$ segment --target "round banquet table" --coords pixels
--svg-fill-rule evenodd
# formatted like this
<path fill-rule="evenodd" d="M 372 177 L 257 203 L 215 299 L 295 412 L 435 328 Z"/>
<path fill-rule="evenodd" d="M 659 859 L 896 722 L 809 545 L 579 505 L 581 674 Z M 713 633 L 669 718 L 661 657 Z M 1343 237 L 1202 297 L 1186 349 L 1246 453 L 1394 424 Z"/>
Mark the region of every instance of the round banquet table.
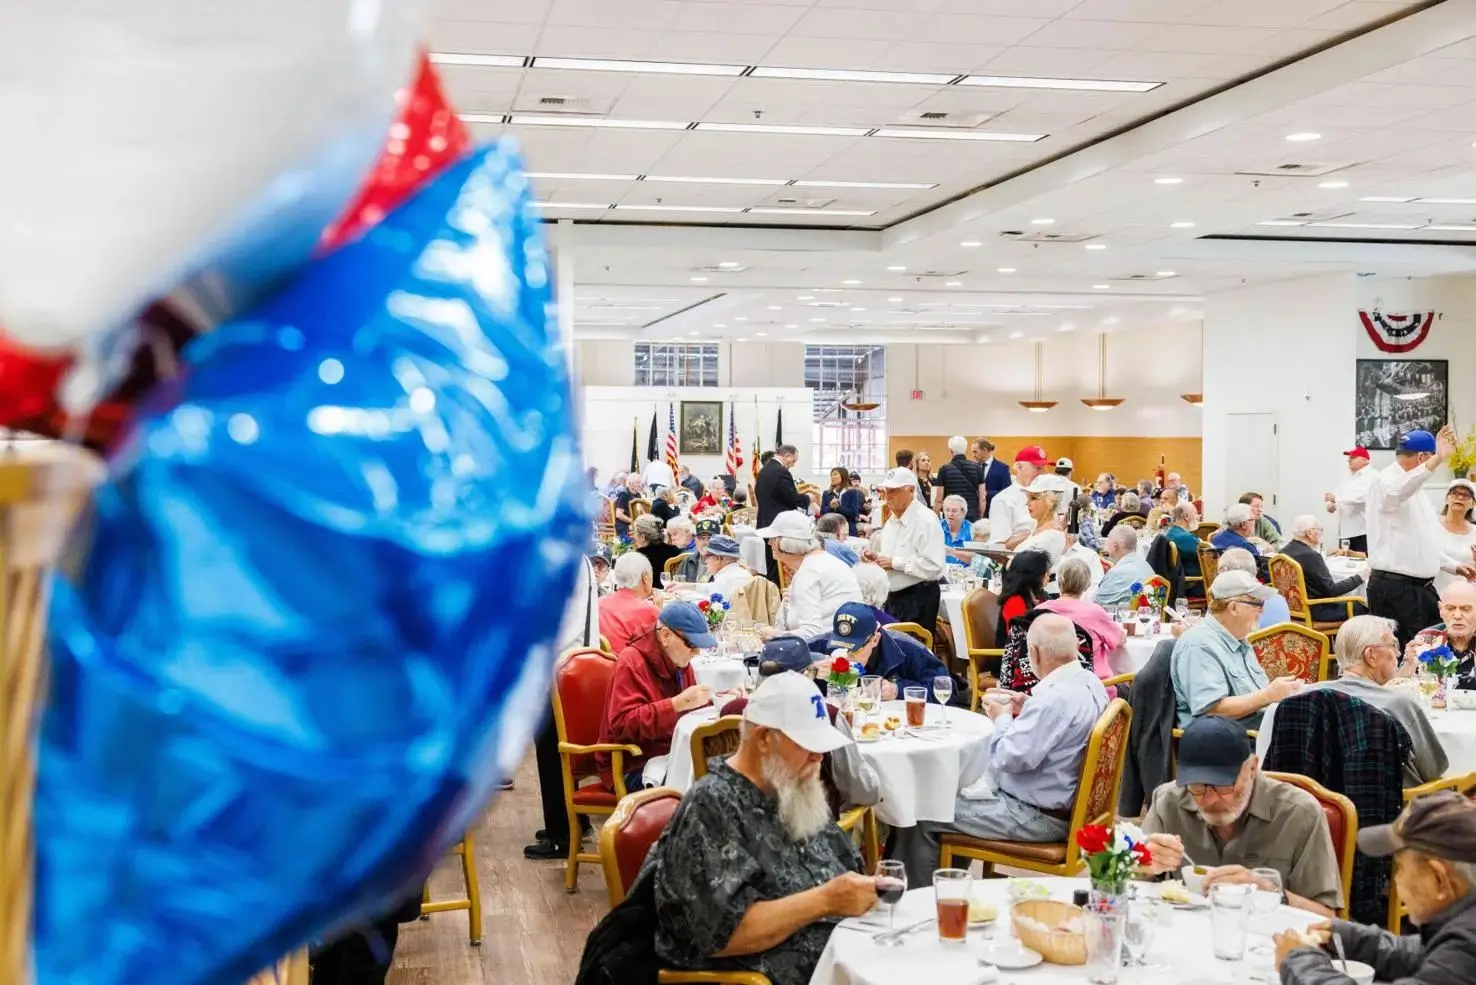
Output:
<path fill-rule="evenodd" d="M 1137 673 L 1146 665 L 1159 643 L 1172 638 L 1171 632 L 1162 632 L 1147 636 L 1130 636 L 1125 639 L 1123 644 L 1109 655 L 1109 664 L 1115 673 Z"/>
<path fill-rule="evenodd" d="M 746 669 L 741 656 L 704 656 L 694 658 L 690 666 L 694 674 L 696 683 L 707 685 L 713 693 L 736 690 L 744 686 L 747 679 Z"/>
<path fill-rule="evenodd" d="M 862 756 L 878 773 L 882 798 L 876 809 L 880 820 L 895 827 L 911 827 L 923 820 L 949 822 L 953 820 L 956 792 L 982 778 L 987 764 L 987 739 L 994 733 L 993 723 L 986 717 L 955 706 L 947 709 L 950 728 L 937 727 L 943 720 L 944 708 L 931 702 L 927 707 L 927 727 L 915 735 L 892 735 L 873 742 L 857 744 Z M 691 736 L 696 728 L 717 718 L 717 709 L 709 707 L 684 714 L 677 722 L 663 784 L 685 793 L 692 783 Z M 905 721 L 905 701 L 891 701 L 882 703 L 883 715 L 895 715 Z"/>
<path fill-rule="evenodd" d="M 1476 772 L 1476 710 L 1447 708 L 1443 711 L 1433 711 L 1429 713 L 1430 721 L 1446 753 L 1449 763 L 1446 776 L 1458 776 Z"/>
<path fill-rule="evenodd" d="M 1086 968 L 1042 964 L 1024 971 L 995 970 L 980 964 L 995 935 L 1009 936 L 1008 879 L 974 880 L 973 896 L 997 904 L 1000 916 L 993 924 L 969 928 L 967 941 L 961 946 L 939 944 L 934 922 L 903 936 L 901 947 L 876 946 L 871 936 L 887 927 L 881 906 L 863 918 L 843 920 L 832 934 L 812 976 L 809 985 L 890 985 L 921 981 L 933 985 L 978 985 L 995 982 L 1005 985 L 1074 985 L 1086 982 Z M 1212 960 L 1209 907 L 1182 910 L 1160 905 L 1144 968 L 1124 968 L 1118 980 L 1125 985 L 1197 985 L 1203 983 L 1275 982 L 1269 935 L 1290 928 L 1304 929 L 1319 919 L 1315 914 L 1282 906 L 1268 917 L 1252 916 L 1247 937 L 1247 955 L 1242 962 Z M 935 914 L 933 890 L 931 886 L 909 890 L 898 905 L 896 927 L 907 927 Z M 1088 880 L 1039 876 L 1034 880 L 1048 887 L 1052 899 L 1070 903 L 1073 890 L 1088 888 Z M 1265 953 L 1250 953 L 1259 946 Z"/>

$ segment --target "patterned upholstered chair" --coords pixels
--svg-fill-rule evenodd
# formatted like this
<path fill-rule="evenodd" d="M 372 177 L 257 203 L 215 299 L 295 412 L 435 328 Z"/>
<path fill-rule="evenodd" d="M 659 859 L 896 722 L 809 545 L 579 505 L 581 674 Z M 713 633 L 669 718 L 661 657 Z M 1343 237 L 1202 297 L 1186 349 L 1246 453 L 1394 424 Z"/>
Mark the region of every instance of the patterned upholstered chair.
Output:
<path fill-rule="evenodd" d="M 1115 699 L 1106 707 L 1092 731 L 1085 758 L 1069 831 L 1065 843 L 1037 844 L 973 838 L 962 834 L 944 834 L 940 840 L 940 868 L 954 867 L 955 859 L 982 862 L 986 877 L 996 864 L 1053 875 L 1072 876 L 1085 864 L 1076 839 L 1077 832 L 1087 824 L 1113 825 L 1121 782 L 1132 712 L 1126 700 Z"/>
<path fill-rule="evenodd" d="M 1359 596 L 1346 596 L 1324 599 L 1309 599 L 1304 574 L 1299 562 L 1286 555 L 1277 554 L 1270 557 L 1267 562 L 1271 585 L 1286 599 L 1291 620 L 1334 637 L 1342 622 L 1356 614 L 1353 606 L 1366 604 L 1366 600 Z M 1339 619 L 1330 621 L 1317 621 L 1312 618 L 1312 606 L 1334 604 L 1343 606 L 1345 614 Z"/>
<path fill-rule="evenodd" d="M 916 622 L 897 622 L 889 624 L 883 628 L 889 631 L 900 633 L 913 637 L 920 642 L 931 652 L 933 648 L 933 633 Z"/>
<path fill-rule="evenodd" d="M 1217 576 L 1218 570 L 1219 553 L 1209 542 L 1202 542 L 1198 548 L 1198 555 L 1201 573 L 1203 578 L 1207 597 L 1209 588 Z"/>
<path fill-rule="evenodd" d="M 1134 514 L 1123 517 L 1119 522 L 1135 528 L 1140 532 L 1145 528 L 1147 521 L 1147 517 L 1140 515 Z"/>
<path fill-rule="evenodd" d="M 997 680 L 994 673 L 987 672 L 981 673 L 980 661 L 992 659 L 997 669 L 1005 650 L 994 637 L 1000 610 L 999 598 L 987 588 L 979 588 L 969 593 L 962 603 L 963 628 L 962 626 L 963 656 L 967 661 L 968 678 L 971 694 L 971 711 L 978 711 L 983 690 L 996 684 Z"/>
<path fill-rule="evenodd" d="M 1311 778 L 1298 774 L 1266 771 L 1265 776 L 1295 785 L 1309 793 L 1317 800 L 1325 812 L 1338 864 L 1343 891 L 1344 905 L 1338 912 L 1339 918 L 1348 919 L 1353 889 L 1353 869 L 1357 845 L 1358 819 L 1356 808 L 1346 796 L 1329 790 Z"/>
<path fill-rule="evenodd" d="M 633 524 L 636 519 L 642 515 L 647 514 L 651 512 L 651 500 L 644 498 L 637 498 L 630 501 L 628 509 L 628 513 Z"/>
<path fill-rule="evenodd" d="M 614 656 L 597 649 L 576 649 L 565 654 L 555 671 L 552 703 L 558 738 L 566 808 L 570 824 L 569 845 L 565 884 L 567 893 L 576 891 L 579 863 L 600 863 L 600 855 L 581 852 L 580 815 L 603 816 L 611 814 L 625 793 L 625 756 L 638 756 L 642 753 L 637 745 L 600 742 L 602 717 L 615 666 Z M 599 751 L 612 756 L 613 788 L 605 786 L 593 755 Z"/>
<path fill-rule="evenodd" d="M 1328 636 L 1296 623 L 1282 623 L 1250 634 L 1247 639 L 1256 653 L 1257 659 L 1270 679 L 1285 676 L 1296 677 L 1308 684 L 1328 679 L 1332 657 Z"/>
<path fill-rule="evenodd" d="M 612 906 L 623 900 L 633 885 L 650 851 L 666 828 L 680 803 L 681 795 L 672 788 L 658 787 L 637 792 L 624 797 L 599 832 L 600 858 L 609 888 Z M 658 972 L 658 985 L 698 985 L 703 982 L 715 985 L 772 985 L 766 976 L 752 972 L 705 972 L 665 969 Z"/>
<path fill-rule="evenodd" d="M 757 510 L 753 507 L 746 507 L 733 510 L 729 513 L 727 522 L 730 527 L 737 526 L 744 526 L 753 527 L 756 522 Z"/>

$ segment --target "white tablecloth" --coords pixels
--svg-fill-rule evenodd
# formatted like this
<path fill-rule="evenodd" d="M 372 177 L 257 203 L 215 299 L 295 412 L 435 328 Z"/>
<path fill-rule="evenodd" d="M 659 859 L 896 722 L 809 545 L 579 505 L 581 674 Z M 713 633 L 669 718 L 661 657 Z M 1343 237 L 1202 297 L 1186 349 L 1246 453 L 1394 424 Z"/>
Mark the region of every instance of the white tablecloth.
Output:
<path fill-rule="evenodd" d="M 690 665 L 697 683 L 709 686 L 714 692 L 734 690 L 743 686 L 747 677 L 742 658 L 716 657 L 697 657 Z"/>
<path fill-rule="evenodd" d="M 969 938 L 962 946 L 939 944 L 935 925 L 929 925 L 905 936 L 900 947 L 880 947 L 872 941 L 875 928 L 850 929 L 853 921 L 844 922 L 832 934 L 809 985 L 906 985 L 917 981 L 933 985 L 974 985 L 989 982 L 1025 985 L 1075 985 L 1086 981 L 1086 968 L 1045 964 L 1023 971 L 997 971 L 980 965 L 979 956 L 986 954 L 993 934 L 1002 934 L 1009 918 L 1006 879 L 975 880 L 974 896 L 997 904 L 1001 915 L 992 927 L 969 927 Z M 1283 907 L 1267 918 L 1251 917 L 1247 959 L 1238 963 L 1212 959 L 1210 915 L 1208 907 L 1184 911 L 1160 906 L 1159 921 L 1147 952 L 1147 967 L 1124 969 L 1119 980 L 1125 985 L 1196 985 L 1214 982 L 1246 983 L 1253 974 L 1275 982 L 1269 950 L 1270 934 L 1295 927 L 1302 930 L 1318 919 L 1314 914 Z M 911 925 L 935 913 L 934 893 L 930 886 L 910 890 L 898 905 L 897 927 Z M 1038 880 L 1050 888 L 1052 898 L 1069 903 L 1074 890 L 1088 888 L 1087 880 L 1043 877 Z M 1250 954 L 1249 948 L 1258 944 L 1268 948 L 1267 954 Z"/>
<path fill-rule="evenodd" d="M 1451 777 L 1476 772 L 1476 710 L 1458 710 L 1450 708 L 1443 711 L 1428 711 L 1430 722 L 1446 753 L 1449 765 L 1445 775 Z M 1262 761 L 1269 749 L 1277 705 L 1273 704 L 1267 708 L 1257 742 L 1257 755 Z"/>
<path fill-rule="evenodd" d="M 919 736 L 893 736 L 869 743 L 858 743 L 862 755 L 879 774 L 882 797 L 877 816 L 888 825 L 911 828 L 921 820 L 953 821 L 955 796 L 962 787 L 970 785 L 981 777 L 987 764 L 986 740 L 993 732 L 993 724 L 988 718 L 957 707 L 947 709 L 952 728 L 927 730 Z M 691 712 L 677 720 L 664 784 L 684 792 L 692 783 L 690 743 L 694 729 L 715 719 L 718 711 L 711 707 Z M 904 701 L 883 702 L 884 713 L 905 719 Z M 935 703 L 927 706 L 929 726 L 942 721 L 944 709 Z"/>
<path fill-rule="evenodd" d="M 1159 642 L 1172 638 L 1171 633 L 1164 632 L 1147 636 L 1128 636 L 1122 646 L 1113 651 L 1109 656 L 1109 664 L 1115 673 L 1137 673 L 1147 664 Z"/>
<path fill-rule="evenodd" d="M 1366 561 L 1361 561 L 1344 557 L 1327 557 L 1326 559 L 1330 573 L 1334 581 L 1339 581 L 1360 573 L 1367 563 Z M 1366 597 L 1367 586 L 1366 581 L 1347 594 Z"/>
<path fill-rule="evenodd" d="M 962 606 L 967 593 L 960 587 L 950 587 L 941 589 L 942 611 L 946 620 L 949 622 L 954 634 L 955 645 L 961 653 L 964 648 L 964 636 Z"/>
<path fill-rule="evenodd" d="M 738 540 L 740 548 L 740 561 L 755 573 L 761 575 L 766 573 L 766 565 L 763 541 L 755 535 L 756 527 L 739 524 L 730 526 L 734 539 Z"/>

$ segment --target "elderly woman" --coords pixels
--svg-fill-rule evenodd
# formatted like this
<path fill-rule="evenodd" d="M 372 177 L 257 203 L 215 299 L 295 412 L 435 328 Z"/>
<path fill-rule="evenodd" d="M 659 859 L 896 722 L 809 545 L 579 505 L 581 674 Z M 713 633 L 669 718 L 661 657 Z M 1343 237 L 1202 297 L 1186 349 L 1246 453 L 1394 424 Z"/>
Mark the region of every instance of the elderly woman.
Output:
<path fill-rule="evenodd" d="M 771 525 L 757 531 L 758 536 L 767 540 L 776 561 L 788 576 L 785 599 L 774 625 L 759 629 L 764 640 L 786 633 L 802 636 L 806 641 L 831 631 L 834 614 L 843 602 L 861 602 L 860 586 L 850 567 L 827 552 L 813 530 L 809 518 L 796 511 L 787 511 L 778 515 Z"/>
<path fill-rule="evenodd" d="M 664 486 L 656 493 L 651 502 L 651 514 L 664 523 L 669 521 L 680 515 L 680 509 L 678 505 L 678 494 L 682 488 L 678 486 Z"/>
<path fill-rule="evenodd" d="M 1476 526 L 1472 522 L 1476 504 L 1476 484 L 1466 479 L 1457 479 L 1451 483 L 1445 494 L 1445 501 L 1439 519 L 1438 543 L 1445 554 L 1463 564 L 1470 564 L 1476 555 Z M 1437 592 L 1460 577 L 1442 570 L 1436 575 L 1435 585 Z"/>
<path fill-rule="evenodd" d="M 1100 531 L 1100 536 L 1104 538 L 1108 536 L 1116 525 L 1125 518 L 1140 515 L 1140 497 L 1136 492 L 1128 491 L 1123 494 L 1118 502 L 1118 509 L 1108 519 Z"/>
<path fill-rule="evenodd" d="M 1036 550 L 1048 554 L 1053 567 L 1060 560 L 1066 549 L 1066 536 L 1057 521 L 1056 507 L 1062 495 L 1058 485 L 1054 485 L 1055 477 L 1039 476 L 1026 491 L 1028 512 L 1035 525 L 1031 533 L 1015 548 L 1016 552 Z"/>
<path fill-rule="evenodd" d="M 972 552 L 962 549 L 964 544 L 973 539 L 972 526 L 966 518 L 967 504 L 963 497 L 957 494 L 945 496 L 942 505 L 942 516 L 940 520 L 945 544 L 945 554 L 948 564 L 966 566 L 971 565 L 974 557 Z"/>
<path fill-rule="evenodd" d="M 679 549 L 666 542 L 663 533 L 664 525 L 662 521 L 652 514 L 645 514 L 636 518 L 633 528 L 635 548 L 650 563 L 654 577 L 659 580 L 664 570 L 666 562 L 678 556 L 682 553 Z"/>
<path fill-rule="evenodd" d="M 890 584 L 885 571 L 876 564 L 869 562 L 860 562 L 852 570 L 860 587 L 863 603 L 870 607 L 880 626 L 888 625 L 899 621 L 885 610 L 885 605 L 890 592 Z"/>
<path fill-rule="evenodd" d="M 1071 557 L 1062 561 L 1057 572 L 1057 584 L 1061 594 L 1059 598 L 1047 600 L 1038 604 L 1039 608 L 1066 616 L 1076 625 L 1087 632 L 1093 642 L 1093 670 L 1097 677 L 1104 680 L 1114 675 L 1108 657 L 1125 640 L 1125 631 L 1100 605 L 1082 598 L 1091 586 L 1091 572 L 1085 559 Z"/>

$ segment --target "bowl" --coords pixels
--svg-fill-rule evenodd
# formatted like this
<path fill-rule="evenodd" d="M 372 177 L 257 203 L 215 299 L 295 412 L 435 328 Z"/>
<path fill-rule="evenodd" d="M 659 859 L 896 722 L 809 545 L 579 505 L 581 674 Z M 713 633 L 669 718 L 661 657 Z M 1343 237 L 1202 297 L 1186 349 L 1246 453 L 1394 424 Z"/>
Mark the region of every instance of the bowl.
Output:
<path fill-rule="evenodd" d="M 1084 913 L 1078 906 L 1053 900 L 1027 900 L 1015 903 L 1012 913 L 1012 923 L 1017 937 L 1023 946 L 1041 954 L 1046 962 L 1066 966 L 1085 965 L 1087 958 L 1086 940 L 1084 932 Z"/>
<path fill-rule="evenodd" d="M 1186 887 L 1191 894 L 1205 896 L 1204 882 L 1208 871 L 1207 867 L 1203 866 L 1186 865 L 1181 870 L 1181 875 Z"/>
<path fill-rule="evenodd" d="M 1452 689 L 1447 691 L 1447 703 L 1450 708 L 1458 710 L 1471 710 L 1476 709 L 1476 690 Z"/>
<path fill-rule="evenodd" d="M 1345 973 L 1358 985 L 1372 985 L 1375 979 L 1375 970 L 1369 965 L 1352 960 L 1346 962 Z M 1334 957 L 1333 964 L 1335 969 L 1341 969 L 1345 963 Z"/>

